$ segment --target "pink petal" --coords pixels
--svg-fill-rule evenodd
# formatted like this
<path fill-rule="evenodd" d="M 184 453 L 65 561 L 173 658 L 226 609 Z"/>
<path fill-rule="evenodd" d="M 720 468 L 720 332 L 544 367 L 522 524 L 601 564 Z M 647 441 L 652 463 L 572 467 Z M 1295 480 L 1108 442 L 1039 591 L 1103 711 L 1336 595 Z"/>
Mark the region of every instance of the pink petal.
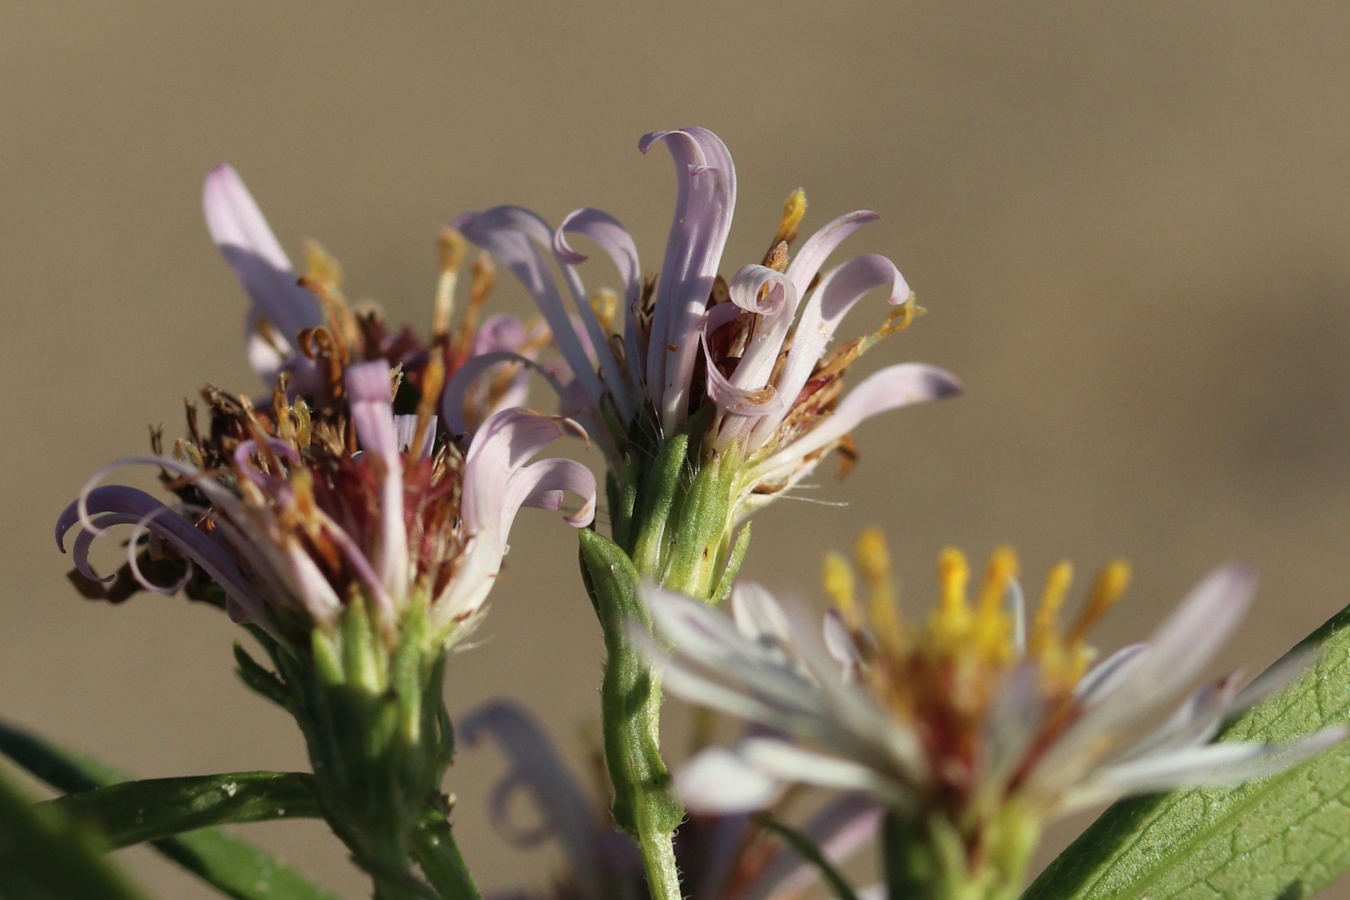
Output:
<path fill-rule="evenodd" d="M 645 153 L 658 142 L 665 143 L 674 160 L 677 178 L 677 203 L 656 292 L 647 366 L 648 395 L 658 412 L 664 432 L 672 434 L 682 429 L 695 360 L 697 333 L 714 282 L 734 212 L 736 189 L 734 165 L 726 147 L 714 133 L 700 127 L 649 133 L 639 141 L 639 150 Z"/>

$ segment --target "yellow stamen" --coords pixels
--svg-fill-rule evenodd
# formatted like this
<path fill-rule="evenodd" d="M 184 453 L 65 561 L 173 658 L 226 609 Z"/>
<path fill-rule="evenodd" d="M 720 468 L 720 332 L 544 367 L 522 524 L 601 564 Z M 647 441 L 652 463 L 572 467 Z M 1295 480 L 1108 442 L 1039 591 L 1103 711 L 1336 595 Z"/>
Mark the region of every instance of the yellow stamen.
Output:
<path fill-rule="evenodd" d="M 444 381 L 445 369 L 443 361 L 439 354 L 432 354 L 424 370 L 421 385 L 421 392 L 416 413 L 417 417 L 413 439 L 409 449 L 409 458 L 416 459 L 426 438 L 427 430 L 431 427 Z"/>
<path fill-rule="evenodd" d="M 863 625 L 857 602 L 853 573 L 851 568 L 843 556 L 834 552 L 827 554 L 824 561 L 823 578 L 825 591 L 842 616 L 850 630 L 857 630 Z"/>
<path fill-rule="evenodd" d="M 466 358 L 469 354 L 481 315 L 482 308 L 495 284 L 495 269 L 489 257 L 485 254 L 480 254 L 474 261 L 471 267 L 471 285 L 469 306 L 460 322 L 456 351 L 460 358 Z"/>
<path fill-rule="evenodd" d="M 972 622 L 971 611 L 968 606 L 966 592 L 969 579 L 969 567 L 965 556 L 959 549 L 948 547 L 943 550 L 939 558 L 938 574 L 940 589 L 939 607 L 934 614 L 931 627 L 935 639 L 940 646 L 961 640 L 969 633 Z"/>
<path fill-rule="evenodd" d="M 434 302 L 432 329 L 433 339 L 439 342 L 448 339 L 453 314 L 454 298 L 458 277 L 458 273 L 467 249 L 467 242 L 460 233 L 448 227 L 442 227 L 438 237 L 441 271 Z"/>
<path fill-rule="evenodd" d="M 990 661 L 1000 663 L 1010 661 L 1014 652 L 1011 639 L 1012 621 L 1005 607 L 1005 599 L 1011 583 L 1017 577 L 1018 565 L 1015 553 L 1009 547 L 998 547 L 991 556 L 976 607 L 975 644 L 983 656 Z"/>
<path fill-rule="evenodd" d="M 807 205 L 804 189 L 798 188 L 789 195 L 785 202 L 778 229 L 771 244 L 771 248 L 782 242 L 791 243 L 797 238 L 801 222 L 804 217 Z"/>
<path fill-rule="evenodd" d="M 785 272 L 789 261 L 788 245 L 785 241 L 781 241 L 772 247 L 766 255 L 763 265 L 778 272 Z M 768 284 L 761 289 L 761 297 L 767 292 Z"/>
<path fill-rule="evenodd" d="M 895 659 L 904 655 L 910 642 L 899 610 L 896 586 L 892 576 L 890 556 L 881 528 L 873 527 L 863 531 L 855 545 L 855 557 L 859 573 L 869 589 L 868 614 L 875 637 L 884 652 Z"/>
<path fill-rule="evenodd" d="M 1047 643 L 1058 640 L 1057 625 L 1059 614 L 1072 581 L 1073 573 L 1072 565 L 1067 561 L 1061 561 L 1051 569 L 1033 625 L 1029 648 L 1031 655 L 1036 656 L 1043 652 Z"/>
<path fill-rule="evenodd" d="M 1123 560 L 1114 560 L 1098 576 L 1089 595 L 1089 599 L 1073 625 L 1065 635 L 1066 644 L 1073 645 L 1080 643 L 1110 609 L 1117 603 L 1128 587 L 1131 571 L 1129 564 Z"/>
<path fill-rule="evenodd" d="M 603 330 L 608 334 L 614 331 L 614 321 L 618 306 L 618 297 L 616 293 L 607 289 L 601 289 L 593 294 L 590 299 L 590 304 L 598 322 Z"/>

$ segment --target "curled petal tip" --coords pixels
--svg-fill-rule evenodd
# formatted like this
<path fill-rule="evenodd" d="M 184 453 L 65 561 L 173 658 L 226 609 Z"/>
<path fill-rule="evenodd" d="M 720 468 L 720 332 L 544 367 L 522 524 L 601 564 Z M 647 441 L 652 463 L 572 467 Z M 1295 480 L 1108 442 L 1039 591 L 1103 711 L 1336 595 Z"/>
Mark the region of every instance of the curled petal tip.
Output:
<path fill-rule="evenodd" d="M 963 383 L 954 375 L 944 370 L 934 369 L 929 372 L 928 387 L 934 399 L 938 400 L 965 395 L 965 390 Z"/>

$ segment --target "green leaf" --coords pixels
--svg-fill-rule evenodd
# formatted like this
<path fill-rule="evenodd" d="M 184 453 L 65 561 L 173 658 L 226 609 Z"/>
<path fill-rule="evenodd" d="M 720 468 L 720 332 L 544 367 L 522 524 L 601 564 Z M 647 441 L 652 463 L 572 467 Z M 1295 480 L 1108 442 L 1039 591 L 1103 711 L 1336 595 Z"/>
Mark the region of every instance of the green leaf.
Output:
<path fill-rule="evenodd" d="M 22 900 L 62 897 L 107 898 L 111 900 L 137 900 L 141 895 L 101 857 L 101 846 L 96 833 L 80 828 L 55 809 L 32 805 L 8 784 L 0 780 L 0 897 Z"/>
<path fill-rule="evenodd" d="M 1292 900 L 1312 895 L 1350 869 L 1350 748 L 1343 743 L 1307 762 L 1267 778 L 1234 787 L 1187 791 L 1123 801 L 1111 807 L 1035 881 L 1023 896 L 1024 900 L 1104 900 L 1108 898 L 1212 900 Z M 1293 653 L 1317 653 L 1316 662 L 1284 689 L 1240 717 L 1225 730 L 1219 740 L 1289 741 L 1350 719 L 1350 611 L 1339 613 L 1294 649 Z"/>
<path fill-rule="evenodd" d="M 235 642 L 233 646 L 234 655 L 238 666 L 237 673 L 244 684 L 256 693 L 284 709 L 288 708 L 289 695 L 285 685 L 279 677 L 256 661 L 243 647 L 240 643 Z"/>
<path fill-rule="evenodd" d="M 312 776 L 300 773 L 245 772 L 122 782 L 57 798 L 44 803 L 79 821 L 90 823 L 105 835 L 111 850 L 206 827 L 293 818 L 322 818 Z"/>
<path fill-rule="evenodd" d="M 335 900 L 333 895 L 313 884 L 297 871 L 276 857 L 248 842 L 216 829 L 203 829 L 153 841 L 150 845 L 158 852 L 234 900 Z M 88 758 L 77 756 L 32 734 L 0 724 L 0 752 L 28 772 L 56 789 L 72 793 L 88 791 L 126 781 L 126 775 Z M 76 894 L 73 896 L 104 896 L 99 894 Z"/>
<path fill-rule="evenodd" d="M 820 871 L 822 878 L 838 900 L 858 900 L 857 894 L 845 879 L 808 837 L 786 825 L 766 815 L 759 815 L 755 820 L 760 827 L 776 835 L 805 860 L 813 865 Z"/>

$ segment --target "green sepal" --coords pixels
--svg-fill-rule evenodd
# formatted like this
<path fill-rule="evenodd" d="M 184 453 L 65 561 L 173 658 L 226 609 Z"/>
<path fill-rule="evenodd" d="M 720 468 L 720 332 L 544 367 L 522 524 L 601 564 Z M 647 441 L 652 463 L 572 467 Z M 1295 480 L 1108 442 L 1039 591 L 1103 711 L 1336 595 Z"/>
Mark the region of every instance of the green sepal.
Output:
<path fill-rule="evenodd" d="M 748 549 L 751 535 L 751 523 L 747 522 L 736 535 L 728 556 L 722 567 L 718 582 L 709 599 L 713 605 L 719 605 L 727 600 L 730 594 Z"/>
<path fill-rule="evenodd" d="M 681 494 L 679 506 L 675 511 L 676 524 L 674 532 L 678 537 L 673 546 L 669 562 L 665 567 L 661 583 L 666 587 L 705 599 L 711 594 L 718 579 L 718 566 L 728 530 L 731 501 L 731 487 L 739 468 L 739 454 L 734 446 L 729 453 L 717 457 L 697 470 L 689 488 Z"/>
<path fill-rule="evenodd" d="M 1023 896 L 1028 900 L 1094 900 L 1140 898 L 1308 898 L 1350 869 L 1350 749 L 1344 742 L 1309 761 L 1266 778 L 1232 787 L 1185 791 L 1126 800 L 1113 805 L 1041 874 Z M 1350 719 L 1350 608 L 1339 613 L 1290 652 L 1317 660 L 1287 686 L 1231 723 L 1218 740 L 1287 742 Z"/>
<path fill-rule="evenodd" d="M 285 685 L 278 676 L 256 661 L 238 641 L 232 645 L 237 667 L 237 674 L 244 685 L 260 696 L 280 706 L 284 709 L 288 707 L 288 692 Z"/>
<path fill-rule="evenodd" d="M 312 776 L 302 773 L 243 772 L 222 774 L 128 781 L 66 795 L 44 803 L 70 819 L 93 826 L 105 836 L 110 849 L 116 849 L 206 827 L 293 818 L 321 818 Z"/>
<path fill-rule="evenodd" d="M 650 618 L 640 594 L 641 581 L 637 568 L 618 545 L 588 529 L 579 532 L 583 566 L 587 585 L 600 616 L 608 656 L 601 688 L 606 760 L 615 790 L 613 817 L 617 826 L 633 835 L 656 830 L 669 835 L 683 818 L 683 811 L 670 789 L 670 775 L 660 755 L 659 736 L 660 688 L 650 667 L 635 647 L 628 629 L 631 621 L 650 629 Z"/>
<path fill-rule="evenodd" d="M 154 841 L 149 844 L 159 853 L 234 900 L 335 900 L 333 895 L 315 885 L 285 862 L 246 841 L 216 829 L 208 828 Z M 86 757 L 77 756 L 29 733 L 0 724 L 0 752 L 36 778 L 59 790 L 72 793 L 91 790 L 128 780 L 124 774 Z M 100 894 L 78 894 L 75 896 L 104 896 Z"/>
<path fill-rule="evenodd" d="M 668 553 L 667 542 L 675 539 L 667 533 L 667 525 L 686 471 L 686 453 L 689 443 L 688 435 L 679 434 L 670 437 L 661 447 L 650 468 L 643 474 L 636 503 L 637 509 L 634 519 L 636 530 L 631 560 L 639 572 L 658 581 L 664 572 Z"/>
<path fill-rule="evenodd" d="M 43 900 L 55 897 L 85 897 L 112 900 L 136 900 L 142 896 L 117 870 L 100 857 L 101 845 L 98 834 L 82 827 L 46 804 L 32 805 L 6 782 L 0 779 L 0 896 L 14 900 Z"/>

